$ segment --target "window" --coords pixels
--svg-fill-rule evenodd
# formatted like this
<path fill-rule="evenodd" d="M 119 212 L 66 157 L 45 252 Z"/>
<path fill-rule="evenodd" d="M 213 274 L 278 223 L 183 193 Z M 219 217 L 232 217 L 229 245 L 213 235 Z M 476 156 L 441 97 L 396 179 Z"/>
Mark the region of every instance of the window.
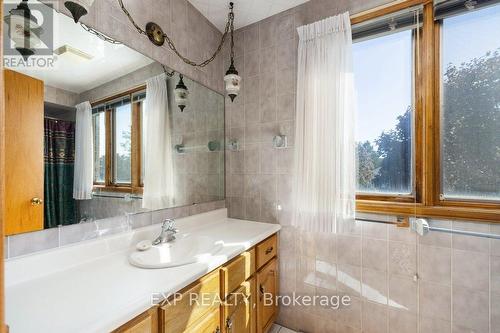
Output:
<path fill-rule="evenodd" d="M 120 184 L 131 184 L 131 145 L 132 111 L 130 102 L 125 104 L 114 109 L 113 116 L 113 144 L 114 154 L 112 162 L 113 168 L 113 178 L 115 183 Z"/>
<path fill-rule="evenodd" d="M 141 151 L 143 151 L 141 146 L 143 131 L 141 127 L 143 114 L 145 109 L 144 105 L 145 93 L 143 88 L 112 97 L 93 105 L 94 147 L 94 183 L 96 188 L 105 191 L 142 192 L 142 184 L 141 166 L 143 158 Z"/>
<path fill-rule="evenodd" d="M 443 19 L 441 33 L 441 138 L 440 142 L 441 160 L 441 191 L 440 196 L 442 200 L 454 199 L 477 200 L 500 200 L 500 40 L 497 35 L 500 30 L 500 4 L 467 13 Z"/>
<path fill-rule="evenodd" d="M 94 183 L 99 184 L 105 184 L 105 149 L 106 145 L 105 132 L 105 112 L 97 112 L 93 114 L 93 122 L 94 144 Z"/>
<path fill-rule="evenodd" d="M 357 187 L 359 193 L 390 194 L 396 194 L 409 195 L 413 193 L 412 182 L 413 89 L 413 79 L 412 30 L 407 30 L 379 37 L 357 42 L 353 46 L 353 59 L 357 101 L 357 128 L 356 132 L 357 156 Z"/>
<path fill-rule="evenodd" d="M 500 3 L 496 0 L 487 0 L 475 2 L 458 0 L 444 1 L 407 0 L 356 16 L 352 18 L 354 74 L 357 93 L 358 125 L 356 136 L 358 161 L 357 169 L 358 189 L 356 206 L 358 211 L 389 214 L 490 221 L 500 221 L 500 40 L 495 32 L 500 31 Z"/>

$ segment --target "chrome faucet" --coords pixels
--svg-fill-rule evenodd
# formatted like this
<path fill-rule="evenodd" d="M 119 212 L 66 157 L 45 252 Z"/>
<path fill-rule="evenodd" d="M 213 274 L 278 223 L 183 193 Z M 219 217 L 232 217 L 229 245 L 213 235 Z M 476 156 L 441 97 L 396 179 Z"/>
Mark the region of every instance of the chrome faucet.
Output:
<path fill-rule="evenodd" d="M 176 222 L 172 219 L 168 219 L 168 218 L 163 221 L 162 228 L 160 235 L 152 242 L 153 245 L 157 245 L 173 241 L 176 239 L 175 234 L 178 233 L 178 230 L 174 228 L 174 223 Z"/>

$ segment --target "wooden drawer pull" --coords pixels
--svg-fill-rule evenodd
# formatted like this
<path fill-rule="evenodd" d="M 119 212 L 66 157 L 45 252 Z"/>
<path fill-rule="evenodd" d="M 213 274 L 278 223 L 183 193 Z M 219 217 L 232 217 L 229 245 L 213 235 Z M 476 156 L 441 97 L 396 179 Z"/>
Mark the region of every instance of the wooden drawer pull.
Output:
<path fill-rule="evenodd" d="M 273 250 L 274 249 L 273 246 L 271 246 L 267 248 L 265 252 L 266 255 L 270 254 Z"/>

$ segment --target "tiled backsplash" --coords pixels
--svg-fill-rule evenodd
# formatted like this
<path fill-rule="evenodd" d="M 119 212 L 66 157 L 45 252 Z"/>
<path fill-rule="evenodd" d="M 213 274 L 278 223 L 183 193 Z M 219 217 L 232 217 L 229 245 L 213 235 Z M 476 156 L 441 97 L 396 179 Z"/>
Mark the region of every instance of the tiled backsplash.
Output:
<path fill-rule="evenodd" d="M 423 333 L 458 332 L 500 332 L 500 240 L 488 239 L 462 235 L 433 232 L 421 237 L 408 229 L 385 224 L 357 221 L 349 230 L 339 234 L 298 233 L 290 225 L 284 225 L 281 234 L 280 260 L 281 294 L 290 294 L 294 291 L 309 295 L 350 295 L 352 305 L 337 310 L 306 307 L 281 307 L 278 323 L 303 332 L 419 332 Z M 458 221 L 432 220 L 431 225 L 454 229 L 500 234 L 500 225 L 471 223 Z"/>
<path fill-rule="evenodd" d="M 225 207 L 225 200 L 221 200 L 193 205 L 171 208 L 160 210 L 123 215 L 94 221 L 38 231 L 10 236 L 6 236 L 4 253 L 6 258 L 11 258 L 78 242 L 127 231 L 138 228 L 162 222 L 166 218 L 180 218 L 205 212 Z"/>

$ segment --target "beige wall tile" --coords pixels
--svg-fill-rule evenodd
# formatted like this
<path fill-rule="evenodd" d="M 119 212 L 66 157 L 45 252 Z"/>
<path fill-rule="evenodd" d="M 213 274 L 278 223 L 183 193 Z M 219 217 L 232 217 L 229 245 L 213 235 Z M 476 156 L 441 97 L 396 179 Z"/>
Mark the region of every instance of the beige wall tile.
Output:
<path fill-rule="evenodd" d="M 387 306 L 364 301 L 362 304 L 362 324 L 363 332 L 378 333 L 383 333 L 388 332 L 388 313 Z"/>
<path fill-rule="evenodd" d="M 361 329 L 361 303 L 360 299 L 355 297 L 351 296 L 351 301 L 349 305 L 340 307 L 337 313 L 337 318 L 338 322 L 344 325 L 357 329 Z"/>
<path fill-rule="evenodd" d="M 389 241 L 389 272 L 392 274 L 396 274 L 409 276 L 413 277 L 417 272 L 416 262 L 417 260 L 417 252 L 415 243 L 409 243 Z"/>
<path fill-rule="evenodd" d="M 363 267 L 371 268 L 377 270 L 385 272 L 387 271 L 387 260 L 388 242 L 384 240 L 363 239 L 362 246 L 362 263 Z"/>
<path fill-rule="evenodd" d="M 337 235 L 337 259 L 339 264 L 347 264 L 357 266 L 361 266 L 361 238 L 355 236 Z"/>
<path fill-rule="evenodd" d="M 419 311 L 422 317 L 426 317 L 445 320 L 446 321 L 451 321 L 451 287 L 422 281 L 420 285 L 419 294 Z"/>
<path fill-rule="evenodd" d="M 490 269 L 491 275 L 490 279 L 491 283 L 490 289 L 492 293 L 496 293 L 500 294 L 500 257 L 492 256 L 490 256 Z"/>
<path fill-rule="evenodd" d="M 419 275 L 422 281 L 431 281 L 443 284 L 451 284 L 451 249 L 447 248 L 422 245 L 419 248 Z"/>
<path fill-rule="evenodd" d="M 491 296 L 491 333 L 500 333 L 500 293 L 492 293 Z"/>
<path fill-rule="evenodd" d="M 387 238 L 388 226 L 385 224 L 381 223 L 363 222 L 362 225 L 362 236 L 366 238 L 370 238 L 386 240 Z"/>
<path fill-rule="evenodd" d="M 417 283 L 412 279 L 405 277 L 391 276 L 389 282 L 389 298 L 388 302 L 390 308 L 394 308 L 400 312 L 417 313 L 418 303 L 418 298 Z"/>
<path fill-rule="evenodd" d="M 482 252 L 485 253 L 490 253 L 490 243 L 489 239 L 477 237 L 469 236 L 465 235 L 453 234 L 452 239 L 453 248 L 461 250 Z M 453 224 L 453 230 L 469 231 L 485 233 L 490 233 L 490 228 L 489 224 L 474 223 L 454 221 Z"/>
<path fill-rule="evenodd" d="M 487 292 L 481 292 L 463 287 L 453 288 L 453 327 L 460 327 L 468 331 L 472 330 L 479 333 L 485 332 L 489 332 L 489 296 Z"/>
<path fill-rule="evenodd" d="M 362 295 L 364 299 L 373 302 L 386 305 L 388 302 L 388 288 L 387 273 L 372 269 L 364 268 L 362 271 L 362 283 L 361 287 L 362 291 Z"/>
<path fill-rule="evenodd" d="M 470 289 L 488 291 L 489 289 L 489 280 L 490 276 L 489 271 L 489 255 L 482 253 L 457 250 L 453 250 L 453 266 L 452 281 L 454 286 L 463 286 Z"/>
<path fill-rule="evenodd" d="M 421 317 L 419 321 L 420 333 L 451 333 L 451 322 L 449 321 L 437 319 L 435 318 Z"/>
<path fill-rule="evenodd" d="M 340 294 L 344 294 L 354 296 L 360 296 L 361 290 L 361 268 L 358 266 L 354 266 L 342 264 L 343 265 L 337 265 L 337 287 Z"/>
<path fill-rule="evenodd" d="M 389 306 L 389 333 L 417 333 L 417 319 L 416 315 L 395 309 Z"/>
<path fill-rule="evenodd" d="M 409 228 L 398 227 L 394 225 L 390 225 L 388 228 L 388 236 L 389 240 L 394 241 L 398 241 L 408 243 L 416 243 L 417 238 L 417 234 L 414 232 Z"/>

